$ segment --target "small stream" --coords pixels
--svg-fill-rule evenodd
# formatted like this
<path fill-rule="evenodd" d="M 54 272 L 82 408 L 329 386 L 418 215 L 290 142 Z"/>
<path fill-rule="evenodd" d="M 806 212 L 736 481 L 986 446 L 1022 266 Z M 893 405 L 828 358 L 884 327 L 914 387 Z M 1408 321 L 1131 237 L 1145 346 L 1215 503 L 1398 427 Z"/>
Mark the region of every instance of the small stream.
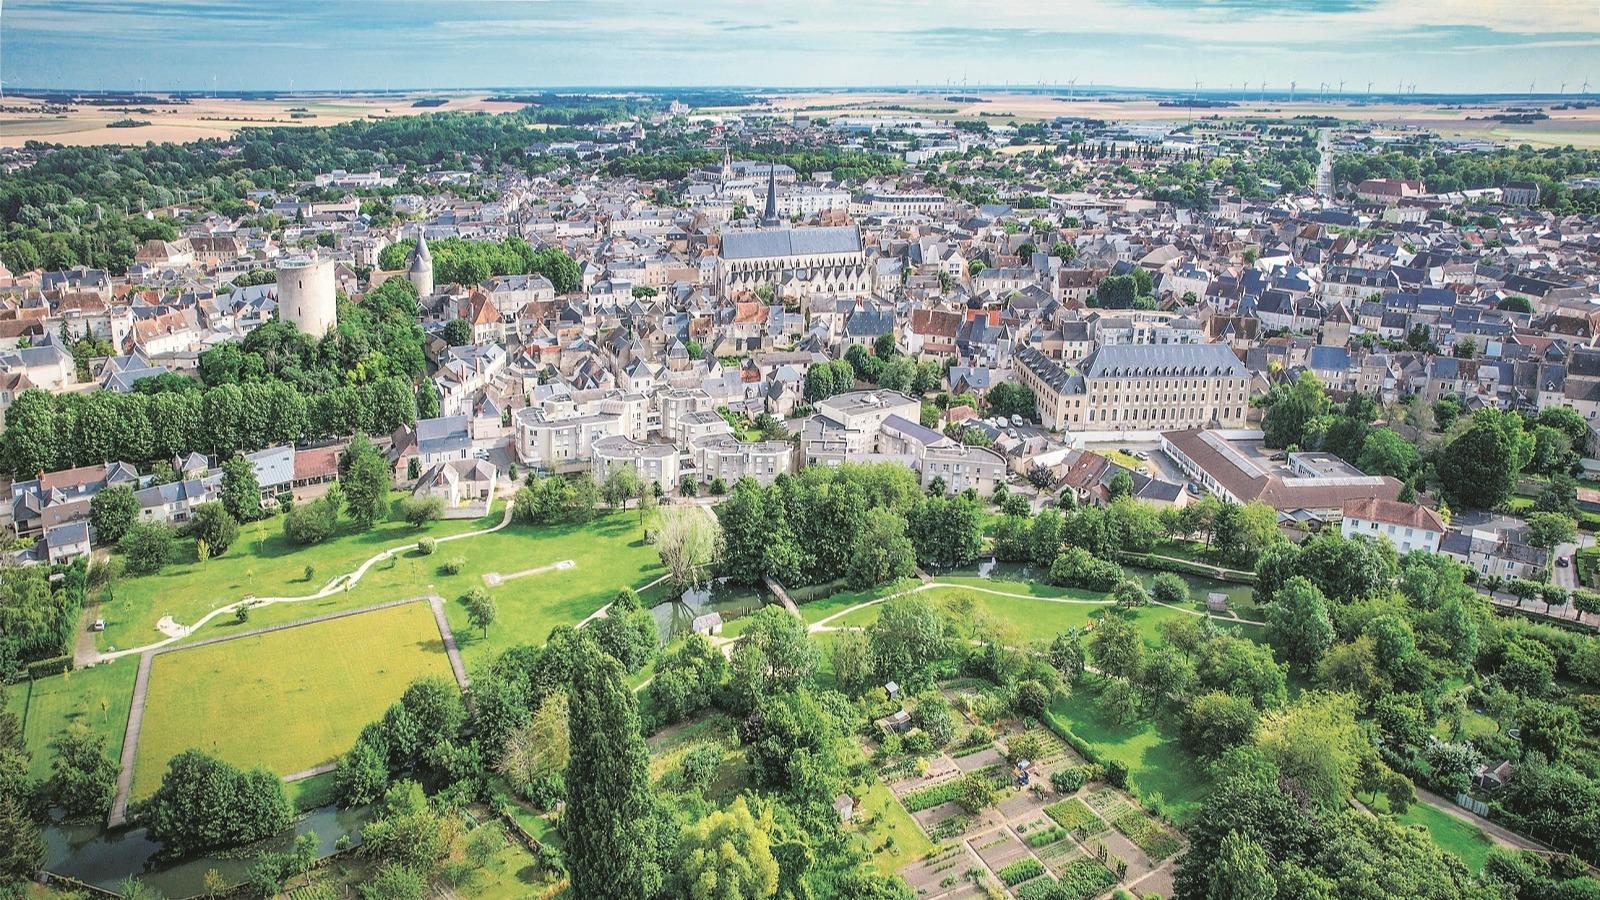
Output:
<path fill-rule="evenodd" d="M 96 824 L 54 823 L 42 831 L 46 849 L 46 870 L 114 891 L 127 876 L 137 875 L 143 883 L 167 897 L 186 897 L 203 893 L 205 872 L 215 869 L 229 885 L 241 882 L 261 850 L 288 850 L 296 836 L 310 832 L 317 834 L 318 856 L 332 853 L 340 836 L 349 835 L 353 843 L 360 843 L 360 828 L 371 818 L 367 808 L 345 810 L 330 805 L 307 812 L 296 820 L 291 830 L 259 847 L 223 856 L 205 856 L 167 863 L 152 862 L 161 844 L 148 839 L 143 827 L 109 832 Z"/>

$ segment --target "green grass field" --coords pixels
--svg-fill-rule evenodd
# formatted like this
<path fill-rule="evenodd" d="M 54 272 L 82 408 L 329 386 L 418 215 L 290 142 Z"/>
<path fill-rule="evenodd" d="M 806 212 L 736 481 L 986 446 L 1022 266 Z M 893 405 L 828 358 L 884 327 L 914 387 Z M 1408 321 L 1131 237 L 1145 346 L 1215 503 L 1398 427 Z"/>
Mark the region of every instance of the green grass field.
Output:
<path fill-rule="evenodd" d="M 1126 726 L 1115 723 L 1102 715 L 1096 700 L 1098 695 L 1097 676 L 1089 675 L 1067 696 L 1057 699 L 1050 709 L 1057 717 L 1105 758 L 1121 762 L 1128 767 L 1130 784 L 1146 805 L 1153 805 L 1155 794 L 1159 796 L 1167 812 L 1181 824 L 1192 814 L 1212 783 L 1202 767 L 1179 743 L 1175 730 L 1162 721 L 1143 719 Z"/>
<path fill-rule="evenodd" d="M 414 603 L 321 623 L 158 655 L 153 663 L 134 776 L 133 795 L 142 799 L 157 788 L 169 759 L 186 749 L 199 748 L 242 767 L 262 766 L 281 776 L 331 761 L 350 746 L 363 726 L 379 717 L 415 678 L 430 675 L 452 679 L 437 627 L 426 603 Z"/>
<path fill-rule="evenodd" d="M 178 560 L 155 575 L 121 579 L 111 588 L 114 599 L 100 607 L 108 627 L 98 637 L 98 647 L 103 651 L 146 645 L 162 639 L 156 623 L 167 614 L 181 624 L 193 624 L 209 611 L 249 596 L 294 596 L 316 593 L 333 577 L 350 571 L 382 550 L 418 540 L 422 536 L 440 537 L 489 527 L 501 520 L 501 505 L 492 515 L 479 520 L 439 520 L 419 529 L 396 519 L 357 533 L 347 520 L 333 539 L 310 547 L 293 546 L 283 535 L 282 515 L 242 526 L 239 537 L 226 553 L 202 563 L 196 560 L 193 540 L 180 540 Z M 359 587 L 373 597 L 348 604 L 346 608 L 421 593 L 396 580 L 384 580 L 382 572 L 372 571 Z M 338 596 L 314 609 L 311 604 L 287 604 L 281 610 L 295 610 L 277 622 L 305 618 L 338 608 Z M 197 633 L 195 639 L 216 636 L 212 628 Z M 403 592 L 379 596 L 384 590 L 399 587 Z M 310 564 L 315 572 L 307 581 L 304 570 Z M 441 554 L 453 546 L 449 543 L 442 545 Z M 393 494 L 395 505 L 404 493 Z"/>
<path fill-rule="evenodd" d="M 1491 839 L 1478 827 L 1426 804 L 1418 802 L 1411 805 L 1403 815 L 1395 816 L 1388 812 L 1387 802 L 1381 794 L 1374 797 L 1364 795 L 1361 799 L 1374 811 L 1388 815 L 1401 824 L 1423 827 L 1440 847 L 1457 856 L 1475 873 L 1482 870 L 1488 851 L 1494 845 Z"/>
<path fill-rule="evenodd" d="M 53 752 L 49 744 L 73 721 L 82 721 L 105 737 L 107 755 L 115 760 L 120 756 L 138 664 L 136 659 L 125 659 L 94 667 L 5 687 L 7 708 L 24 719 L 25 745 L 32 758 L 30 773 L 36 779 L 48 778 Z"/>

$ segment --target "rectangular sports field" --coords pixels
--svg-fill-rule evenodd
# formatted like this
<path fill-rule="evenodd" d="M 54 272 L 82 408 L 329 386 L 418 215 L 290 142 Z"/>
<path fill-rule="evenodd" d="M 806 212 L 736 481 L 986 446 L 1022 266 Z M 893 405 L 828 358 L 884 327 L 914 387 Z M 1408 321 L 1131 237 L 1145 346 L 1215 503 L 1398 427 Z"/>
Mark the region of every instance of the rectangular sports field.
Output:
<path fill-rule="evenodd" d="M 426 602 L 415 602 L 336 619 L 157 655 L 153 661 L 134 773 L 132 797 L 140 800 L 157 789 L 169 759 L 188 748 L 202 749 L 240 767 L 261 766 L 282 776 L 330 762 L 351 746 L 363 726 L 380 717 L 414 679 L 430 675 L 452 681 L 452 674 L 432 612 Z"/>

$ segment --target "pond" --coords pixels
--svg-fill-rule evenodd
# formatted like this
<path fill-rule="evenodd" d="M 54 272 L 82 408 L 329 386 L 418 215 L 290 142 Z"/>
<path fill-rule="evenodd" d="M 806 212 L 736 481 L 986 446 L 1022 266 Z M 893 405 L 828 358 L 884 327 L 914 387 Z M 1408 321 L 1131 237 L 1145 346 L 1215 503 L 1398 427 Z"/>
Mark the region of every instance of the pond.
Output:
<path fill-rule="evenodd" d="M 730 584 L 725 577 L 713 581 L 706 586 L 687 590 L 677 597 L 657 604 L 651 608 L 663 642 L 689 632 L 692 622 L 701 615 L 716 611 L 727 622 L 760 609 L 767 601 L 759 589 Z"/>
<path fill-rule="evenodd" d="M 371 818 L 369 809 L 341 809 L 328 805 L 299 816 L 292 829 L 258 847 L 226 856 L 206 856 L 168 863 L 152 861 L 161 844 L 148 839 L 143 827 L 108 832 L 96 824 L 52 824 L 42 832 L 46 848 L 46 870 L 113 891 L 127 877 L 134 874 L 149 887 L 168 897 L 187 897 L 203 893 L 205 872 L 214 868 L 229 885 L 241 882 L 260 850 L 280 851 L 288 849 L 297 835 L 313 832 L 317 835 L 318 856 L 330 855 L 340 837 L 348 834 L 358 844 L 361 827 Z"/>

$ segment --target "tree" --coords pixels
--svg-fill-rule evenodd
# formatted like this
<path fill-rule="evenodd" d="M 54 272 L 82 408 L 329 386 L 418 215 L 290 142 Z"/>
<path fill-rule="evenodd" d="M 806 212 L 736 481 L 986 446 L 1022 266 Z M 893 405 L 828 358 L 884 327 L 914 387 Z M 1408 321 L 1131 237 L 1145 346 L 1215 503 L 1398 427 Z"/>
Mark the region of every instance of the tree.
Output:
<path fill-rule="evenodd" d="M 565 690 L 555 690 L 545 698 L 529 719 L 506 736 L 497 769 L 522 796 L 533 799 L 538 785 L 559 779 L 563 793 L 565 789 L 564 774 L 570 757 L 571 745 L 568 698 Z"/>
<path fill-rule="evenodd" d="M 293 508 L 284 517 L 284 534 L 293 543 L 304 546 L 318 543 L 332 536 L 336 529 L 343 500 L 342 492 L 336 486 L 319 499 Z"/>
<path fill-rule="evenodd" d="M 1301 576 L 1294 576 L 1277 593 L 1276 600 L 1267 607 L 1267 636 L 1274 646 L 1279 647 L 1294 667 L 1303 672 L 1312 671 L 1333 642 L 1335 634 L 1332 619 L 1321 591 L 1309 580 Z"/>
<path fill-rule="evenodd" d="M 1181 738 L 1185 747 L 1197 756 L 1215 758 L 1237 747 L 1253 742 L 1259 715 L 1256 709 L 1248 699 L 1213 690 L 1196 698 L 1184 710 L 1181 725 Z"/>
<path fill-rule="evenodd" d="M 1221 842 L 1219 855 L 1210 865 L 1208 897 L 1214 900 L 1272 900 L 1276 895 L 1278 887 L 1271 873 L 1271 863 L 1261 845 L 1250 838 L 1231 831 Z"/>
<path fill-rule="evenodd" d="M 1576 519 L 1578 515 L 1576 496 L 1577 483 L 1569 474 L 1554 474 L 1535 497 L 1532 509 L 1538 512 L 1548 512 L 1557 513 Z"/>
<path fill-rule="evenodd" d="M 1080 633 L 1076 628 L 1059 634 L 1052 640 L 1049 650 L 1049 660 L 1052 666 L 1070 682 L 1075 682 L 1085 671 L 1086 657 Z"/>
<path fill-rule="evenodd" d="M 1525 750 L 1538 752 L 1553 762 L 1560 762 L 1566 758 L 1569 749 L 1580 740 L 1582 733 L 1579 725 L 1578 714 L 1571 706 L 1539 700 L 1530 700 L 1522 705 L 1518 719 L 1521 735 L 1520 740 Z"/>
<path fill-rule="evenodd" d="M 1406 480 L 1419 464 L 1419 455 L 1416 447 L 1402 438 L 1399 434 L 1388 428 L 1378 428 L 1371 431 L 1364 440 L 1356 465 L 1369 475 L 1386 475 Z"/>
<path fill-rule="evenodd" d="M 175 539 L 171 528 L 160 522 L 136 522 L 126 530 L 117 547 L 126 557 L 128 571 L 134 575 L 153 574 L 170 562 L 175 551 Z"/>
<path fill-rule="evenodd" d="M 252 843 L 274 835 L 288 827 L 293 814 L 279 777 L 259 768 L 245 773 L 199 750 L 187 750 L 170 760 L 159 789 L 139 808 L 138 816 L 153 840 L 161 841 L 164 851 L 177 856 Z"/>
<path fill-rule="evenodd" d="M 820 652 L 810 640 L 804 623 L 780 607 L 767 605 L 751 616 L 739 649 L 748 648 L 757 667 L 756 673 L 764 693 L 788 692 L 809 686 L 820 661 Z"/>
<path fill-rule="evenodd" d="M 244 457 L 233 457 L 223 463 L 222 487 L 220 499 L 225 509 L 239 522 L 250 522 L 262 517 L 261 492 L 254 465 Z"/>
<path fill-rule="evenodd" d="M 102 490 L 94 496 L 90 503 L 91 521 L 94 530 L 96 542 L 100 544 L 113 544 L 118 542 L 138 517 L 139 505 L 131 487 L 127 485 L 116 485 Z"/>
<path fill-rule="evenodd" d="M 595 639 L 601 649 L 618 661 L 626 672 L 636 671 L 655 656 L 659 643 L 659 633 L 653 615 L 640 604 L 637 594 L 632 589 L 622 588 L 608 606 L 605 615 L 595 620 L 592 626 Z"/>
<path fill-rule="evenodd" d="M 1435 465 L 1436 472 L 1453 507 L 1487 509 L 1498 506 L 1510 497 L 1523 469 L 1533 455 L 1533 438 L 1522 429 L 1520 415 L 1485 408 L 1474 415 L 1471 426 L 1447 445 Z"/>
<path fill-rule="evenodd" d="M 957 787 L 955 800 L 968 814 L 975 815 L 996 803 L 998 793 L 990 777 L 982 773 L 972 772 L 964 776 Z"/>
<path fill-rule="evenodd" d="M 472 323 L 463 318 L 456 318 L 448 322 L 441 331 L 441 336 L 452 346 L 463 346 L 473 343 L 474 336 Z"/>
<path fill-rule="evenodd" d="M 569 703 L 571 748 L 567 770 L 568 804 L 562 823 L 570 882 L 575 896 L 646 900 L 657 895 L 664 878 L 657 861 L 656 812 L 648 768 L 649 756 L 640 732 L 637 704 L 616 661 L 603 653 L 595 642 L 580 635 L 572 653 Z"/>
<path fill-rule="evenodd" d="M 700 508 L 677 506 L 662 509 L 660 513 L 660 525 L 656 535 L 657 552 L 673 584 L 684 590 L 704 583 L 712 570 L 720 536 L 719 522 Z"/>
<path fill-rule="evenodd" d="M 223 554 L 238 537 L 239 523 L 227 510 L 222 503 L 213 501 L 197 505 L 188 526 L 189 533 L 206 546 L 211 557 Z"/>
<path fill-rule="evenodd" d="M 102 817 L 109 811 L 115 791 L 118 767 L 107 754 L 104 736 L 92 730 L 83 721 L 74 721 L 52 742 L 56 754 L 52 762 L 52 775 L 49 788 L 52 799 L 72 817 Z"/>
<path fill-rule="evenodd" d="M 1304 371 L 1294 385 L 1288 388 L 1276 387 L 1267 396 L 1268 408 L 1263 418 L 1264 444 L 1270 448 L 1279 449 L 1293 445 L 1306 446 L 1307 427 L 1316 419 L 1327 414 L 1330 404 L 1321 381 L 1309 371 Z"/>
<path fill-rule="evenodd" d="M 686 896 L 695 900 L 764 900 L 775 895 L 778 888 L 779 865 L 773 855 L 769 834 L 775 829 L 769 812 L 759 820 L 751 813 L 744 796 L 740 796 L 724 811 L 714 811 L 684 829 L 679 849 Z"/>
<path fill-rule="evenodd" d="M 1551 512 L 1536 512 L 1527 516 L 1525 538 L 1529 545 L 1543 549 L 1551 549 L 1560 544 L 1573 540 L 1576 534 L 1576 522 L 1571 518 L 1561 513 Z"/>
<path fill-rule="evenodd" d="M 905 684 L 914 684 L 927 680 L 930 668 L 944 654 L 944 624 L 932 602 L 920 594 L 909 594 L 891 598 L 884 602 L 878 619 L 868 630 L 874 675 L 880 684 L 892 680 Z"/>
<path fill-rule="evenodd" d="M 473 587 L 462 598 L 471 627 L 480 629 L 486 640 L 488 627 L 497 621 L 497 606 L 493 597 L 482 587 Z"/>
<path fill-rule="evenodd" d="M 1101 619 L 1099 627 L 1091 635 L 1088 648 L 1090 657 L 1098 670 L 1107 675 L 1133 680 L 1138 676 L 1142 664 L 1143 650 L 1143 640 L 1127 619 L 1118 615 L 1107 615 Z"/>
<path fill-rule="evenodd" d="M 857 537 L 846 567 L 846 576 L 852 589 L 859 590 L 911 576 L 916 572 L 915 548 L 906 534 L 906 520 L 887 509 L 877 508 L 867 511 L 864 526 Z"/>
<path fill-rule="evenodd" d="M 1358 775 L 1376 752 L 1356 721 L 1356 698 L 1352 695 L 1312 691 L 1303 695 L 1295 705 L 1268 714 L 1261 719 L 1257 742 L 1264 754 L 1273 761 L 1284 776 L 1295 780 L 1310 802 L 1319 809 L 1330 812 L 1343 806 L 1354 788 Z"/>
<path fill-rule="evenodd" d="M 357 433 L 340 460 L 340 486 L 344 494 L 348 516 L 362 529 L 367 529 L 386 515 L 388 507 L 391 471 L 384 457 L 366 435 Z"/>
<path fill-rule="evenodd" d="M 839 633 L 828 649 L 831 666 L 840 689 L 848 695 L 857 696 L 871 686 L 873 678 L 873 662 L 871 646 L 868 637 L 860 631 L 847 631 Z"/>
<path fill-rule="evenodd" d="M 601 494 L 607 504 L 613 508 L 620 508 L 637 493 L 639 480 L 637 472 L 632 464 L 611 468 L 601 488 Z"/>
<path fill-rule="evenodd" d="M 986 398 L 991 414 L 1009 418 L 1015 414 L 1029 420 L 1037 419 L 1036 398 L 1032 390 L 1026 386 L 1016 382 L 1005 381 L 993 386 Z"/>

